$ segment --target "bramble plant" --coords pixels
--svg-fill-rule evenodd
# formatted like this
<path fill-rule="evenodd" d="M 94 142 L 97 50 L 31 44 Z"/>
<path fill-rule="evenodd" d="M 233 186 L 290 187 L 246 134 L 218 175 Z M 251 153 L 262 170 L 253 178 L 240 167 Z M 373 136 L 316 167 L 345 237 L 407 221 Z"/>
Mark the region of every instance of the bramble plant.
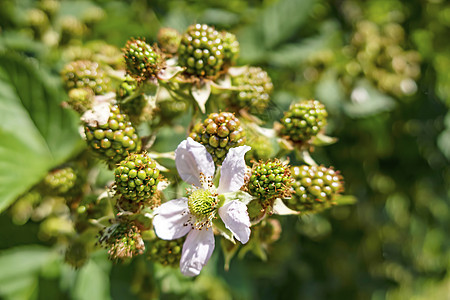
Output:
<path fill-rule="evenodd" d="M 277 124 L 265 124 L 260 118 L 270 105 L 270 97 L 274 88 L 268 72 L 258 66 L 236 66 L 240 44 L 232 33 L 218 30 L 206 24 L 193 24 L 182 35 L 172 28 L 162 28 L 158 36 L 159 44 L 150 45 L 142 38 L 131 38 L 122 49 L 122 65 L 113 60 L 75 60 L 64 67 L 61 74 L 69 99 L 65 105 L 78 113 L 88 153 L 71 162 L 71 166 L 51 171 L 42 184 L 62 197 L 78 188 L 77 194 L 67 198 L 73 230 L 69 235 L 64 258 L 73 267 L 80 268 L 97 248 L 106 248 L 111 260 L 117 262 L 129 260 L 141 255 L 158 264 L 179 268 L 185 276 L 197 276 L 208 262 L 215 247 L 215 236 L 224 241 L 219 242 L 226 258 L 226 268 L 241 246 L 242 255 L 251 250 L 260 258 L 271 257 L 269 245 L 277 240 L 282 232 L 282 225 L 273 215 L 301 215 L 317 213 L 334 205 L 349 204 L 340 198 L 344 188 L 342 177 L 339 172 L 316 164 L 310 154 L 316 147 L 331 144 L 337 140 L 325 135 L 328 113 L 319 100 L 295 100 Z M 175 148 L 162 153 L 153 148 L 158 133 L 180 117 L 189 118 L 184 140 Z M 106 188 L 93 188 L 96 170 L 111 169 L 113 173 Z M 76 174 L 91 174 L 84 177 Z"/>

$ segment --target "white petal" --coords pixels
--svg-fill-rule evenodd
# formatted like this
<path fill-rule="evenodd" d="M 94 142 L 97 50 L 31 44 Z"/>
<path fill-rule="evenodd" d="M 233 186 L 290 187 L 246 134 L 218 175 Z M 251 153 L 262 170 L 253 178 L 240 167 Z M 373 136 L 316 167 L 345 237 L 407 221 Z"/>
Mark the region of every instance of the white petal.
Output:
<path fill-rule="evenodd" d="M 222 165 L 221 171 L 221 175 L 219 183 L 218 192 L 220 194 L 228 192 L 234 192 L 240 189 L 244 183 L 244 177 L 246 168 L 245 159 L 244 160 L 245 153 L 252 148 L 248 146 L 239 146 L 241 147 L 231 148 L 229 151 Z"/>
<path fill-rule="evenodd" d="M 211 156 L 207 151 L 205 147 L 191 138 L 187 138 L 187 139 L 181 142 L 175 151 L 175 161 L 178 172 L 180 176 L 184 181 L 188 183 L 193 184 L 198 187 L 201 187 L 200 178 L 199 176 L 201 172 L 208 177 L 213 176 L 215 171 L 215 167 L 214 162 Z"/>
<path fill-rule="evenodd" d="M 227 229 L 231 231 L 238 241 L 244 244 L 248 242 L 250 235 L 250 221 L 246 205 L 239 201 L 235 200 L 230 202 L 229 202 L 219 208 L 219 214 Z"/>
<path fill-rule="evenodd" d="M 171 240 L 179 238 L 187 234 L 192 228 L 191 226 L 187 226 L 185 225 L 191 216 L 188 207 L 187 202 L 188 198 L 180 198 L 162 204 L 162 205 L 155 209 L 155 216 L 153 220 L 153 224 L 155 231 L 156 235 L 160 238 L 166 240 Z"/>
<path fill-rule="evenodd" d="M 81 120 L 91 126 L 103 125 L 107 123 L 110 115 L 110 104 L 106 102 L 105 102 L 98 104 L 92 108 L 93 109 L 87 111 L 82 115 Z"/>
<path fill-rule="evenodd" d="M 208 230 L 206 229 L 199 230 L 195 229 L 189 233 L 183 246 L 181 259 L 180 262 L 180 269 L 183 274 L 187 276 L 198 276 L 201 270 L 206 264 L 210 258 L 214 249 L 215 244 L 213 231 L 210 227 Z"/>

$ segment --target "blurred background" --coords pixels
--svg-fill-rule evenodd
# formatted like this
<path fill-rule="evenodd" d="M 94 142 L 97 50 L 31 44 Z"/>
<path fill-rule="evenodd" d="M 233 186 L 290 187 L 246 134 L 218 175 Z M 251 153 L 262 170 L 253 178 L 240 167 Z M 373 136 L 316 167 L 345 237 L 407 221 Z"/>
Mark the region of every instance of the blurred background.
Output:
<path fill-rule="evenodd" d="M 450 4 L 443 0 L 331 0 L 284 0 L 112 1 L 0 0 L 0 172 L 0 298 L 9 299 L 283 299 L 450 299 L 450 167 L 450 97 Z M 315 160 L 340 170 L 345 178 L 346 193 L 358 198 L 356 205 L 340 206 L 316 215 L 280 218 L 283 230 L 280 239 L 271 246 L 266 262 L 249 252 L 244 259 L 234 258 L 228 272 L 223 271 L 224 257 L 220 251 L 216 251 L 207 267 L 198 278 L 184 278 L 179 272 L 158 267 L 138 258 L 127 264 L 111 264 L 103 251 L 96 252 L 86 265 L 77 270 L 66 264 L 56 235 L 69 229 L 54 216 L 48 217 L 48 207 L 30 208 L 30 200 L 20 198 L 52 168 L 79 153 L 84 146 L 77 133 L 77 118 L 58 104 L 67 97 L 61 85 L 60 72 L 65 64 L 93 49 L 104 59 L 121 62 L 120 50 L 131 37 L 143 37 L 154 43 L 160 27 L 172 27 L 181 32 L 197 21 L 236 33 L 241 49 L 239 64 L 259 65 L 268 71 L 275 85 L 267 120 L 279 120 L 292 101 L 298 99 L 318 99 L 325 104 L 330 116 L 327 133 L 338 138 L 338 143 L 313 152 Z M 14 101 L 17 94 L 22 101 Z"/>

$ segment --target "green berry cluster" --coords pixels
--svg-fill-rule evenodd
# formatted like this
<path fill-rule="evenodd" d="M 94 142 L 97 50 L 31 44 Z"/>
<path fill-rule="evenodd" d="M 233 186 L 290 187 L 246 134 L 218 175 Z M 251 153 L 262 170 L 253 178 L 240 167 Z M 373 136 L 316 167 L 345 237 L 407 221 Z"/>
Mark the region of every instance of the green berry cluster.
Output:
<path fill-rule="evenodd" d="M 224 58 L 223 60 L 225 65 L 234 65 L 236 62 L 240 52 L 240 46 L 238 41 L 235 35 L 229 32 L 225 31 L 220 33 L 223 41 L 223 50 Z"/>
<path fill-rule="evenodd" d="M 224 60 L 223 43 L 221 36 L 215 29 L 207 25 L 196 24 L 188 27 L 182 38 L 177 52 L 179 57 L 179 62 L 180 66 L 186 67 L 186 74 L 202 77 L 216 77 L 222 68 Z"/>
<path fill-rule="evenodd" d="M 284 115 L 284 116 L 281 120 L 282 127 L 280 131 L 280 134 L 295 142 L 306 142 L 319 133 L 323 129 L 327 122 L 326 117 L 327 119 L 328 114 L 323 104 L 316 100 L 303 100 L 298 103 L 294 103 Z"/>
<path fill-rule="evenodd" d="M 77 177 L 76 173 L 73 168 L 69 167 L 59 169 L 52 171 L 46 175 L 43 182 L 45 186 L 46 192 L 53 195 L 57 195 L 61 196 L 65 195 L 75 186 L 77 181 Z"/>
<path fill-rule="evenodd" d="M 271 94 L 273 90 L 273 85 L 268 73 L 259 67 L 249 67 L 247 71 L 237 76 L 232 78 L 232 82 L 233 86 L 238 86 L 240 90 L 231 100 L 233 104 L 241 108 L 246 108 L 251 112 L 260 114 L 264 112 L 268 106 Z"/>
<path fill-rule="evenodd" d="M 91 88 L 96 95 L 104 94 L 108 90 L 109 80 L 104 71 L 100 67 L 98 63 L 86 60 L 79 60 L 70 63 L 66 65 L 62 71 L 62 76 L 65 88 L 68 90 L 75 88 Z"/>
<path fill-rule="evenodd" d="M 127 73 L 137 80 L 140 81 L 146 80 L 155 77 L 158 72 L 159 72 L 161 67 L 160 62 L 160 56 L 145 40 L 141 39 L 132 39 L 127 42 L 125 47 L 123 50 L 126 66 Z"/>
<path fill-rule="evenodd" d="M 121 113 L 120 109 L 116 104 L 110 107 L 110 115 L 108 121 L 104 124 L 98 124 L 95 126 L 85 125 L 85 131 L 87 143 L 92 150 L 101 155 L 102 158 L 106 160 L 111 168 L 116 164 L 128 156 L 128 153 L 139 152 L 141 147 L 141 142 L 132 124 L 129 120 L 127 115 Z"/>
<path fill-rule="evenodd" d="M 149 259 L 153 261 L 161 264 L 166 266 L 177 267 L 179 266 L 181 257 L 182 249 L 183 244 L 185 240 L 185 237 L 174 240 L 164 240 L 156 238 L 148 244 L 148 249 L 147 254 Z"/>
<path fill-rule="evenodd" d="M 162 51 L 167 54 L 172 55 L 176 54 L 181 40 L 181 35 L 177 30 L 172 28 L 164 27 L 159 30 L 157 38 L 158 40 L 158 44 Z"/>
<path fill-rule="evenodd" d="M 117 190 L 124 198 L 134 202 L 141 202 L 150 200 L 155 195 L 160 178 L 160 173 L 156 166 L 156 162 L 145 153 L 139 154 L 133 153 L 119 163 L 118 167 L 115 170 L 115 182 Z"/>
<path fill-rule="evenodd" d="M 332 168 L 327 168 L 324 166 L 310 166 L 304 165 L 302 166 L 296 166 L 291 168 L 292 175 L 294 179 L 294 183 L 293 185 L 295 192 L 292 198 L 285 200 L 286 205 L 291 209 L 302 212 L 318 212 L 331 206 L 336 196 L 342 192 L 343 192 L 344 188 L 342 177 L 339 173 Z"/>
<path fill-rule="evenodd" d="M 270 160 L 266 162 L 259 162 L 253 165 L 247 188 L 249 193 L 254 196 L 259 198 L 261 203 L 265 204 L 267 200 L 268 203 L 277 198 L 282 198 L 289 197 L 291 193 L 292 178 L 289 166 L 276 159 L 274 160 Z"/>
<path fill-rule="evenodd" d="M 227 112 L 223 112 L 219 113 L 212 113 L 201 123 L 196 124 L 191 132 L 190 137 L 196 141 L 204 145 L 213 158 L 216 164 L 220 165 L 223 161 L 230 148 L 236 147 L 244 145 L 246 140 L 243 128 L 241 127 L 239 119 L 235 117 L 233 113 Z"/>
<path fill-rule="evenodd" d="M 118 104 L 121 110 L 122 111 L 129 116 L 133 124 L 139 124 L 141 119 L 142 114 L 147 103 L 147 101 L 142 94 L 138 95 L 133 95 L 138 87 L 138 82 L 130 76 L 128 74 L 125 79 L 121 83 L 118 88 L 116 93 L 117 97 Z"/>
<path fill-rule="evenodd" d="M 120 260 L 143 254 L 145 247 L 140 230 L 134 223 L 124 220 L 116 220 L 117 223 L 115 223 L 100 232 L 99 244 L 108 250 L 109 258 L 112 260 Z"/>

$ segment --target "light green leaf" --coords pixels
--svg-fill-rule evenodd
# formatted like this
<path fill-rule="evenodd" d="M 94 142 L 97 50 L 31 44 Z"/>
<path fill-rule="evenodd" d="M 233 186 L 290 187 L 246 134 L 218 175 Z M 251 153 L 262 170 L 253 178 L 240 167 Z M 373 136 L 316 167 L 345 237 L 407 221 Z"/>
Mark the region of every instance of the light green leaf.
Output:
<path fill-rule="evenodd" d="M 62 91 L 48 76 L 46 72 L 38 67 L 31 61 L 17 55 L 0 53 L 0 117 L 2 121 L 0 125 L 0 176 L 0 212 L 9 206 L 17 197 L 39 181 L 50 169 L 62 163 L 82 148 L 83 143 L 78 133 L 76 116 L 69 111 L 63 109 L 60 104 L 64 97 Z"/>
<path fill-rule="evenodd" d="M 241 190 L 238 190 L 240 191 L 224 193 L 220 195 L 219 196 L 220 201 L 221 199 L 222 204 L 228 203 L 228 202 L 236 200 L 240 201 L 247 205 L 253 198 L 253 196 L 252 196 L 246 192 Z"/>
<path fill-rule="evenodd" d="M 97 257 L 97 259 L 91 259 L 79 272 L 76 281 L 73 293 L 76 299 L 84 300 L 97 299 L 97 300 L 110 299 L 109 284 L 109 263 L 105 270 L 105 268 L 102 264 L 101 257 Z M 106 261 L 106 255 L 104 259 Z"/>
<path fill-rule="evenodd" d="M 355 118 L 365 117 L 383 112 L 392 110 L 395 107 L 396 103 L 394 99 L 387 95 L 382 93 L 374 87 L 366 80 L 360 80 L 356 85 L 352 92 L 351 97 L 352 103 L 345 103 L 344 109 L 348 116 Z"/>
<path fill-rule="evenodd" d="M 324 74 L 320 79 L 315 89 L 316 100 L 317 99 L 323 103 L 326 107 L 327 111 L 336 113 L 340 110 L 343 102 L 348 98 L 345 94 L 344 90 L 342 86 L 339 82 L 337 74 L 333 71 L 329 71 Z"/>

